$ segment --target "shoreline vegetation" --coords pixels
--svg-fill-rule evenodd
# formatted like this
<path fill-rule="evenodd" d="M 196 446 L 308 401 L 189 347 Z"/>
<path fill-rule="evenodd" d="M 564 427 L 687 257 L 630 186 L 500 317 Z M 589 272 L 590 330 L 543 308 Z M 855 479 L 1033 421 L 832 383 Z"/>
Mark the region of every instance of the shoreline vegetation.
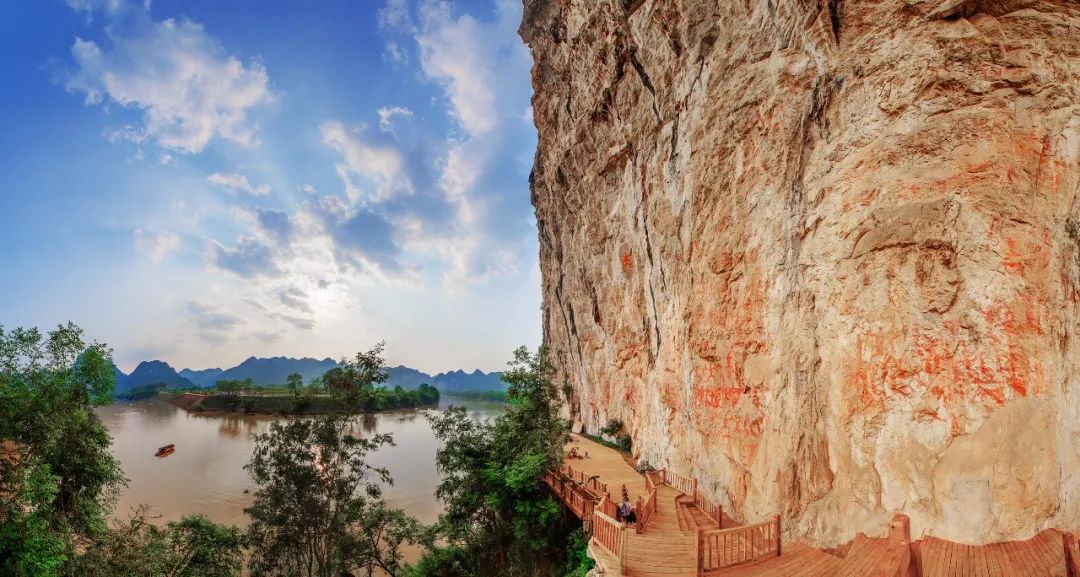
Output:
<path fill-rule="evenodd" d="M 451 401 L 455 399 L 507 404 L 510 400 L 506 391 L 488 390 L 479 391 L 473 390 L 442 392 L 426 384 L 411 390 L 400 390 L 400 387 L 375 389 L 376 396 L 371 409 L 367 410 L 351 405 L 344 399 L 325 394 L 312 393 L 294 394 L 285 386 L 255 387 L 246 392 L 222 391 L 216 388 L 168 388 L 163 383 L 137 387 L 115 396 L 116 400 L 134 402 L 156 398 L 191 412 L 208 414 L 225 413 L 236 413 L 270 415 L 313 415 L 376 412 L 406 409 L 435 408 L 444 396 Z"/>
<path fill-rule="evenodd" d="M 387 434 L 354 434 L 355 415 L 333 414 L 311 418 L 275 419 L 266 433 L 258 435 L 245 470 L 255 484 L 246 529 L 216 523 L 196 514 L 157 527 L 149 507 L 140 507 L 126 520 L 107 520 L 126 479 L 109 447 L 113 439 L 93 409 L 113 402 L 116 378 L 109 347 L 84 341 L 82 330 L 70 323 L 44 335 L 35 329 L 0 330 L 0 447 L 0 574 L 15 577 L 242 577 L 245 566 L 252 577 L 326 577 L 382 573 L 391 577 L 582 577 L 590 568 L 579 523 L 568 518 L 541 481 L 542 475 L 560 464 L 570 424 L 559 417 L 559 393 L 543 348 L 534 353 L 519 347 L 502 379 L 508 384 L 506 412 L 491 420 L 476 420 L 461 406 L 427 415 L 435 437 L 443 443 L 435 458 L 439 481 L 433 497 L 445 505 L 437 523 L 426 526 L 382 498 L 392 481 L 391 470 L 368 462 L 369 454 L 394 442 Z M 414 390 L 383 386 L 388 378 L 380 344 L 307 384 L 293 374 L 283 390 L 257 391 L 251 382 L 218 382 L 217 391 L 163 393 L 206 403 L 210 398 L 291 402 L 325 398 L 362 412 L 391 408 L 391 404 L 437 402 L 438 390 L 427 385 Z M 402 560 L 405 547 L 420 547 L 422 555 L 412 566 Z M 155 395 L 152 387 L 138 395 Z"/>
<path fill-rule="evenodd" d="M 256 392 L 248 394 L 233 392 L 223 392 L 205 389 L 195 391 L 187 390 L 159 390 L 154 394 L 157 398 L 175 405 L 190 412 L 201 413 L 233 413 L 279 415 L 316 415 L 369 413 L 402 409 L 427 408 L 439 406 L 439 391 L 425 384 L 415 390 L 387 389 L 376 389 L 370 403 L 360 404 L 326 394 L 293 394 L 278 392 Z"/>

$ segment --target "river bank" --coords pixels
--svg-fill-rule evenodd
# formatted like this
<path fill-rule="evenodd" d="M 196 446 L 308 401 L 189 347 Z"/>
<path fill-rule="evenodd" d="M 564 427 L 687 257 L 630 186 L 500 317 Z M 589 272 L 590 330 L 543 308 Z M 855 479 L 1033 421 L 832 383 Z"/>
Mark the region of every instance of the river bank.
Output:
<path fill-rule="evenodd" d="M 392 406 L 385 403 L 378 403 L 369 411 L 350 404 L 344 400 L 326 395 L 295 395 L 265 394 L 243 395 L 232 393 L 194 393 L 190 392 L 176 393 L 163 391 L 158 393 L 157 398 L 190 412 L 204 414 L 291 415 L 347 414 L 406 409 L 435 408 L 439 403 L 438 395 L 434 399 L 412 398 L 396 399 Z"/>

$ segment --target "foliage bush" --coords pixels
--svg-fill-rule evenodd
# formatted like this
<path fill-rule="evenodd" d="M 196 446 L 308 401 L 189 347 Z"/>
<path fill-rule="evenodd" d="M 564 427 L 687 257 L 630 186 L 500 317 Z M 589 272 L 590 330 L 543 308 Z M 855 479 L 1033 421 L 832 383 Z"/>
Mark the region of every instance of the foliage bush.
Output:
<path fill-rule="evenodd" d="M 414 569 L 413 575 L 523 576 L 550 573 L 559 563 L 561 541 L 560 508 L 541 483 L 541 475 L 561 462 L 564 439 L 570 425 L 558 416 L 558 391 L 551 381 L 552 368 L 543 349 L 534 354 L 520 347 L 503 378 L 508 384 L 509 405 L 506 412 L 492 421 L 481 421 L 470 416 L 464 408 L 451 408 L 441 414 L 430 417 L 435 435 L 443 444 L 436 457 L 436 464 L 442 475 L 436 493 L 446 506 L 438 525 L 441 546 L 430 551 Z"/>
<path fill-rule="evenodd" d="M 588 556 L 587 551 L 589 536 L 581 529 L 577 529 L 568 536 L 566 567 L 564 577 L 585 577 L 595 565 L 595 561 Z"/>
<path fill-rule="evenodd" d="M 233 577 L 239 576 L 242 542 L 238 529 L 218 525 L 200 517 L 188 517 L 159 529 L 146 521 L 146 510 L 141 510 L 126 524 L 108 526 L 105 519 L 125 478 L 109 449 L 112 439 L 92 408 L 110 403 L 116 380 L 109 348 L 100 343 L 86 344 L 80 328 L 69 322 L 44 336 L 36 329 L 0 330 L 0 575 L 15 577 Z"/>

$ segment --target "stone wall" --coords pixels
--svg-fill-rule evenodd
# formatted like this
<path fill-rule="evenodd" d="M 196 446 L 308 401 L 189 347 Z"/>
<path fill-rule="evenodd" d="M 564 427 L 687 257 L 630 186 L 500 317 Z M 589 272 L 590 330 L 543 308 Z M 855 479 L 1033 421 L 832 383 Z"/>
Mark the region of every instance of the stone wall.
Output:
<path fill-rule="evenodd" d="M 1080 4 L 1045 0 L 526 0 L 521 34 L 533 52 L 534 113 L 540 137 L 531 184 L 540 232 L 545 337 L 569 392 L 568 408 L 584 428 L 594 432 L 614 418 L 627 424 L 638 458 L 698 478 L 737 520 L 758 521 L 781 510 L 792 535 L 825 546 L 847 541 L 860 531 L 883 535 L 892 511 L 910 514 L 913 532 L 971 543 L 1030 536 L 1043 526 L 1080 530 L 1080 307 L 1080 207 L 1077 203 L 1080 69 Z"/>

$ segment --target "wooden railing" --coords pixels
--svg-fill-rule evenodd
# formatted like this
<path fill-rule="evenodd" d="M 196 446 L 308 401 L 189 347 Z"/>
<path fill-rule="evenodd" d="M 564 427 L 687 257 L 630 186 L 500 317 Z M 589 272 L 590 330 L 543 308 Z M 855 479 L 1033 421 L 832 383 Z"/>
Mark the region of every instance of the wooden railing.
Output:
<path fill-rule="evenodd" d="M 597 543 L 611 554 L 617 561 L 619 566 L 615 570 L 615 575 L 621 575 L 623 556 L 625 545 L 625 534 L 623 525 L 611 517 L 597 510 L 593 516 L 593 526 L 592 537 Z"/>
<path fill-rule="evenodd" d="M 645 529 L 656 514 L 657 498 L 657 493 L 654 488 L 643 501 L 640 495 L 637 500 L 636 515 L 636 532 L 640 533 Z"/>
<path fill-rule="evenodd" d="M 717 523 L 718 528 L 723 528 L 722 523 L 723 510 L 721 505 L 703 495 L 699 489 L 695 489 L 694 498 L 695 503 L 706 515 Z"/>
<path fill-rule="evenodd" d="M 753 525 L 725 529 L 698 531 L 698 553 L 699 573 L 729 566 L 768 556 L 779 556 L 781 552 L 781 534 L 780 517 L 778 514 L 773 520 Z"/>
<path fill-rule="evenodd" d="M 696 491 L 697 481 L 677 474 L 667 469 L 663 470 L 663 480 L 665 484 L 687 495 L 694 495 Z"/>
<path fill-rule="evenodd" d="M 608 495 L 604 495 L 597 504 L 595 510 L 604 514 L 611 518 L 617 518 L 617 505 Z"/>
<path fill-rule="evenodd" d="M 580 484 L 585 484 L 587 478 L 584 472 L 568 465 L 563 465 L 560 469 L 560 473 L 564 476 L 573 481 Z"/>
<path fill-rule="evenodd" d="M 567 505 L 582 521 L 586 528 L 589 526 L 596 500 L 581 487 L 573 483 L 567 482 L 562 484 L 562 494 L 563 500 Z"/>
<path fill-rule="evenodd" d="M 585 488 L 598 497 L 608 493 L 607 484 L 600 482 L 598 476 L 588 477 L 585 483 Z"/>

